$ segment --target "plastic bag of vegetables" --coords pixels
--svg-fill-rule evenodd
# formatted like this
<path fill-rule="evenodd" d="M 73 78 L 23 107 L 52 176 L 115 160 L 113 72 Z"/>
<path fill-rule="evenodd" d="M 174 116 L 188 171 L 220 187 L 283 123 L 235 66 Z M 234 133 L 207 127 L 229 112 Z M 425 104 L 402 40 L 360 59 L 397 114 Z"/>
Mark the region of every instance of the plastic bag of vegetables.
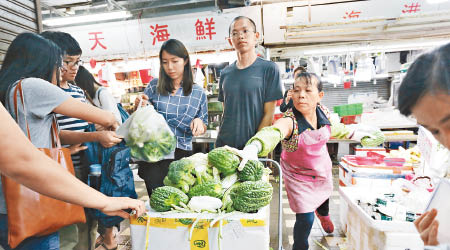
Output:
<path fill-rule="evenodd" d="M 139 107 L 136 112 L 133 113 L 126 122 L 121 125 L 117 131 L 117 134 L 122 135 L 131 150 L 131 156 L 135 159 L 150 162 L 158 162 L 174 152 L 176 145 L 176 138 L 162 115 L 157 112 L 152 105 L 144 107 Z"/>

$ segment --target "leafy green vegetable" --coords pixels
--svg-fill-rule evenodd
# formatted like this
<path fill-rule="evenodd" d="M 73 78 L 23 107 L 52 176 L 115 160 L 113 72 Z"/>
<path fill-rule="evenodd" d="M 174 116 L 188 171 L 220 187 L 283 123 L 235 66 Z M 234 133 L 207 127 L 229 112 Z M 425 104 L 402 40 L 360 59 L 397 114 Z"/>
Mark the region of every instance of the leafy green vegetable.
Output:
<path fill-rule="evenodd" d="M 230 212 L 235 211 L 235 210 L 233 206 L 233 202 L 231 199 L 230 192 L 231 194 L 232 189 L 240 185 L 240 182 L 237 182 L 235 183 L 225 191 L 225 192 L 222 199 L 222 204 L 223 204 L 221 208 L 222 211 Z"/>
<path fill-rule="evenodd" d="M 347 138 L 350 132 L 348 128 L 347 128 L 345 124 L 341 123 L 336 123 L 338 124 L 333 124 L 331 127 L 331 137 L 338 139 L 343 139 Z"/>
<path fill-rule="evenodd" d="M 222 188 L 221 183 L 214 181 L 204 183 L 195 185 L 189 190 L 188 195 L 189 197 L 200 196 L 209 196 L 219 198 L 221 198 L 222 194 Z"/>
<path fill-rule="evenodd" d="M 361 144 L 365 147 L 374 147 L 378 146 L 383 143 L 384 143 L 385 139 L 385 138 L 384 134 L 380 131 L 376 131 L 373 135 L 376 137 L 374 138 L 372 138 L 368 136 L 361 139 Z"/>
<path fill-rule="evenodd" d="M 179 159 L 181 160 L 170 162 L 166 183 L 171 184 L 171 186 L 176 187 L 182 190 L 183 192 L 188 193 L 189 189 L 195 183 L 196 179 L 192 173 L 195 167 L 192 161 L 186 158 Z"/>
<path fill-rule="evenodd" d="M 150 197 L 150 206 L 155 210 L 159 212 L 163 212 L 171 210 L 172 206 L 174 205 L 178 206 L 181 202 L 183 203 L 187 203 L 189 199 L 187 195 L 180 190 L 174 187 L 168 186 L 162 186 L 164 187 L 159 187 L 154 190 L 153 191 Z"/>

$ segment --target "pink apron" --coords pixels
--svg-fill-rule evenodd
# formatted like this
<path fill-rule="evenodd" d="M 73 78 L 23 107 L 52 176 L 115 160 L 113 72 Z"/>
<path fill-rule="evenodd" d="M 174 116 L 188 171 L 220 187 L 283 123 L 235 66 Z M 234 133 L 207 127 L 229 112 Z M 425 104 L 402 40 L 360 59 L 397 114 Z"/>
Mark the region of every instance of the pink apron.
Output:
<path fill-rule="evenodd" d="M 296 213 L 306 213 L 313 212 L 325 201 L 331 196 L 333 188 L 332 177 L 332 163 L 328 153 L 326 144 L 330 137 L 330 127 L 328 125 L 316 130 L 306 130 L 298 136 L 298 148 L 293 152 L 289 152 L 283 148 L 281 156 L 281 165 L 283 172 L 283 179 L 285 183 L 285 187 L 291 209 Z"/>

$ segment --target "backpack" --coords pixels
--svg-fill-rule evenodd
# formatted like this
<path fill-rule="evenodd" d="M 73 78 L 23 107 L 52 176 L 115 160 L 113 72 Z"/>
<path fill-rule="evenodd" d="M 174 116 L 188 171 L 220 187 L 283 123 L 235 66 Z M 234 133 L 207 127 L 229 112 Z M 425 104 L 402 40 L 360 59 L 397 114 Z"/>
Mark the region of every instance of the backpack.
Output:
<path fill-rule="evenodd" d="M 109 148 L 104 148 L 99 142 L 91 142 L 83 143 L 89 148 L 84 151 L 85 159 L 90 164 L 101 164 L 102 168 L 101 173 L 101 186 L 99 191 L 107 196 L 116 197 L 124 197 L 137 198 L 137 194 L 135 190 L 134 179 L 133 174 L 129 166 L 130 160 L 130 149 L 126 146 L 124 140 L 123 142 Z M 124 218 L 117 216 L 109 216 L 95 209 L 88 209 L 88 212 L 92 217 L 97 218 L 99 223 L 106 227 L 111 227 L 120 223 Z M 94 132 L 95 128 L 94 124 L 90 124 L 86 132 Z"/>
<path fill-rule="evenodd" d="M 133 174 L 129 166 L 131 156 L 130 152 L 130 148 L 126 146 L 124 142 L 122 142 L 110 148 L 105 148 L 101 147 L 101 162 L 102 168 L 100 192 L 108 196 L 115 197 L 128 197 L 136 199 L 137 195 L 135 188 Z M 111 227 L 120 223 L 124 218 L 117 216 L 109 216 L 104 214 L 97 210 L 95 216 L 98 220 L 99 223 L 106 227 Z"/>

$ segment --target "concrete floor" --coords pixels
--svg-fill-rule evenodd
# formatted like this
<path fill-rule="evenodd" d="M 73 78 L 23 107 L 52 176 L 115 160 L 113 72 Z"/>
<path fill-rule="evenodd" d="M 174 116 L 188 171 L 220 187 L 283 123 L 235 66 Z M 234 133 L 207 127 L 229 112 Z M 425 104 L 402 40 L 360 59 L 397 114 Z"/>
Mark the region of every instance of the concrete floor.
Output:
<path fill-rule="evenodd" d="M 341 250 L 347 248 L 346 239 L 339 223 L 339 195 L 337 190 L 338 188 L 338 169 L 337 166 L 333 166 L 334 187 L 333 196 L 330 199 L 330 214 L 335 226 L 335 230 L 333 234 L 328 234 L 323 231 L 316 217 L 311 233 L 309 241 L 310 243 L 310 250 L 322 250 L 326 249 L 333 250 Z M 293 228 L 295 221 L 295 213 L 293 213 L 289 207 L 286 193 L 283 189 L 282 202 L 283 228 L 282 232 L 283 238 L 282 242 L 284 250 L 291 250 L 293 242 Z M 272 179 L 272 184 L 274 188 L 274 195 L 270 207 L 271 214 L 270 217 L 270 247 L 276 250 L 280 250 L 278 246 L 278 182 Z M 122 231 L 121 229 L 119 240 L 120 244 L 118 250 L 132 250 L 131 246 L 129 225 L 128 221 L 124 221 L 121 225 Z M 146 190 L 144 182 L 140 180 L 135 170 L 134 172 L 135 176 L 135 184 L 139 199 L 146 201 L 149 199 Z"/>

